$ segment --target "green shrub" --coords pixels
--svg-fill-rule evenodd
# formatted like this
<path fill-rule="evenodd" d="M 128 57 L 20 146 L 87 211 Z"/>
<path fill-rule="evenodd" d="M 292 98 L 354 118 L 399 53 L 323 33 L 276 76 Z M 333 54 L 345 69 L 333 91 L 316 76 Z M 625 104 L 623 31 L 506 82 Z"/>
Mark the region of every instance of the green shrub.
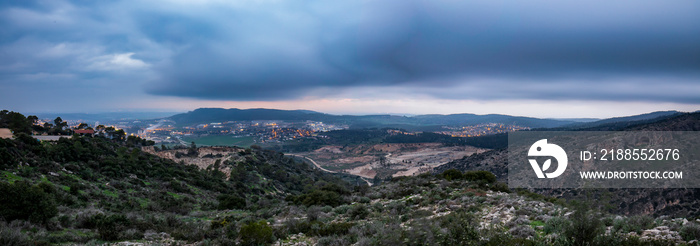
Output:
<path fill-rule="evenodd" d="M 101 239 L 109 241 L 112 241 L 120 239 L 120 233 L 126 229 L 130 222 L 124 215 L 118 214 L 114 214 L 109 216 L 99 215 L 95 216 L 98 217 L 97 228 Z"/>
<path fill-rule="evenodd" d="M 454 169 L 447 169 L 449 170 L 445 170 L 441 175 L 444 179 L 448 180 L 448 181 L 461 179 L 463 178 L 463 174 L 461 171 Z"/>
<path fill-rule="evenodd" d="M 642 215 L 633 216 L 628 218 L 617 219 L 613 220 L 612 224 L 613 226 L 613 230 L 625 233 L 632 232 L 640 233 L 644 230 L 653 228 L 655 223 L 653 219 L 649 216 Z"/>
<path fill-rule="evenodd" d="M 371 202 L 371 199 L 368 197 L 360 197 L 358 202 L 360 203 L 364 203 L 366 204 Z"/>
<path fill-rule="evenodd" d="M 235 224 L 230 224 L 224 228 L 224 230 L 226 237 L 224 237 L 232 240 L 235 240 L 239 235 L 238 229 Z M 234 245 L 232 244 L 221 244 L 224 245 Z"/>
<path fill-rule="evenodd" d="M 268 225 L 266 221 L 262 220 L 255 222 L 251 222 L 242 226 L 240 230 L 240 235 L 242 245 L 259 245 L 272 243 L 274 239 L 273 236 L 273 229 Z"/>
<path fill-rule="evenodd" d="M 207 228 L 206 224 L 195 222 L 186 222 L 188 223 L 183 223 L 179 226 L 174 229 L 171 234 L 175 239 L 188 241 L 192 242 L 201 240 L 206 237 L 205 233 L 206 233 Z"/>
<path fill-rule="evenodd" d="M 0 139 L 0 169 L 4 170 L 5 169 L 9 167 L 13 167 L 17 165 L 17 161 L 15 160 L 15 156 L 16 155 L 11 152 L 11 147 L 15 147 L 16 146 L 14 142 L 10 139 Z"/>
<path fill-rule="evenodd" d="M 217 208 L 220 210 L 235 209 L 244 209 L 246 206 L 246 199 L 235 195 L 221 195 L 216 198 L 219 202 L 219 204 Z"/>
<path fill-rule="evenodd" d="M 76 228 L 89 229 L 93 229 L 97 228 L 97 225 L 99 221 L 104 215 L 101 211 L 95 210 L 85 210 L 87 211 L 82 211 L 75 215 L 74 224 Z"/>
<path fill-rule="evenodd" d="M 365 205 L 364 204 L 360 204 L 351 208 L 348 212 L 349 217 L 352 219 L 364 219 L 369 215 L 369 211 Z"/>
<path fill-rule="evenodd" d="M 58 221 L 62 227 L 70 227 L 72 222 L 70 217 L 67 215 L 62 215 L 58 217 Z"/>
<path fill-rule="evenodd" d="M 80 188 L 80 184 L 76 182 L 74 182 L 70 184 L 69 189 L 69 194 L 70 194 L 74 196 L 78 196 L 79 194 Z"/>
<path fill-rule="evenodd" d="M 341 215 L 347 213 L 351 207 L 350 205 L 341 205 L 339 206 L 334 208 L 334 213 Z"/>
<path fill-rule="evenodd" d="M 570 221 L 566 218 L 557 216 L 558 217 L 553 217 L 546 221 L 543 230 L 545 234 L 556 233 L 560 233 L 564 231 L 570 225 Z"/>
<path fill-rule="evenodd" d="M 604 227 L 599 217 L 590 210 L 584 205 L 578 205 L 577 210 L 570 216 L 571 224 L 564 230 L 563 234 L 575 245 L 587 245 L 592 244 L 595 238 L 604 231 Z"/>
<path fill-rule="evenodd" d="M 318 220 L 321 213 L 322 212 L 320 207 L 316 206 L 309 206 L 307 210 L 307 220 L 309 221 L 313 221 Z"/>
<path fill-rule="evenodd" d="M 444 245 L 472 245 L 479 241 L 478 225 L 476 217 L 471 213 L 463 211 L 456 211 L 447 215 L 440 217 L 440 225 L 447 232 L 437 239 L 438 243 Z"/>
<path fill-rule="evenodd" d="M 51 195 L 45 192 L 45 190 L 38 186 L 31 186 L 27 181 L 17 181 L 12 184 L 3 182 L 0 182 L 0 207 L 0 217 L 10 221 L 18 219 L 27 220 L 37 223 L 44 223 L 53 217 L 57 215 L 58 211 L 55 202 L 55 198 Z M 41 186 L 46 186 L 50 184 L 45 184 Z"/>
<path fill-rule="evenodd" d="M 680 234 L 683 238 L 683 239 L 687 241 L 700 239 L 700 225 L 693 223 L 686 223 L 686 224 L 682 226 L 680 230 Z"/>
<path fill-rule="evenodd" d="M 350 193 L 350 191 L 344 187 L 339 185 L 335 183 L 330 183 L 321 187 L 321 190 L 329 191 L 337 193 L 341 195 L 349 195 Z"/>
<path fill-rule="evenodd" d="M 334 207 L 340 205 L 344 203 L 341 195 L 337 193 L 332 191 L 320 190 L 314 190 L 309 193 L 296 196 L 290 196 L 286 199 L 293 202 L 296 204 L 302 204 L 308 206 L 316 205 L 323 206 L 330 206 Z"/>
<path fill-rule="evenodd" d="M 34 245 L 26 234 L 21 232 L 21 228 L 16 227 L 8 225 L 5 221 L 0 221 L 0 245 L 7 246 L 27 246 Z"/>
<path fill-rule="evenodd" d="M 354 223 L 344 222 L 338 222 L 336 223 L 329 223 L 322 227 L 318 234 L 320 235 L 318 236 L 332 236 L 343 235 L 348 234 L 349 230 L 355 225 Z"/>
<path fill-rule="evenodd" d="M 493 183 L 497 181 L 496 177 L 493 173 L 486 171 L 468 171 L 463 174 L 464 179 L 471 181 L 481 181 L 487 183 Z"/>
<path fill-rule="evenodd" d="M 649 216 L 643 215 L 637 215 L 628 218 L 627 223 L 629 229 L 626 231 L 634 231 L 638 233 L 641 233 L 643 229 L 644 230 L 653 228 L 655 223 L 653 218 Z"/>
<path fill-rule="evenodd" d="M 507 192 L 510 192 L 510 190 L 507 184 L 502 182 L 497 182 L 488 188 L 493 191 Z"/>

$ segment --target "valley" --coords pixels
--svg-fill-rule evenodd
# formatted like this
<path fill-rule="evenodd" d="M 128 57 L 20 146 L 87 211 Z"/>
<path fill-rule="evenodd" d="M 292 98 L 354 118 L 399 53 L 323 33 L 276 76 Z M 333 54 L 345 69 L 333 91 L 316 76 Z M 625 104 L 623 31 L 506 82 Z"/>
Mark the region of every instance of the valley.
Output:
<path fill-rule="evenodd" d="M 697 245 L 700 238 L 700 217 L 696 189 L 525 189 L 508 187 L 508 157 L 504 146 L 508 135 L 500 133 L 474 137 L 455 137 L 437 133 L 385 128 L 343 129 L 323 132 L 285 141 L 272 141 L 247 147 L 199 145 L 182 141 L 176 145 L 160 144 L 115 130 L 79 135 L 85 131 L 75 127 L 47 128 L 34 125 L 22 115 L 13 112 L 1 115 L 0 124 L 11 129 L 12 136 L 0 139 L 0 191 L 13 196 L 0 196 L 0 244 L 5 245 L 286 245 L 557 245 L 586 242 L 590 245 Z M 671 130 L 700 131 L 700 112 L 672 116 L 576 125 L 567 130 L 667 131 Z M 38 142 L 32 131 L 76 133 Z"/>
<path fill-rule="evenodd" d="M 339 146 L 335 145 L 325 146 L 310 152 L 302 152 L 293 154 L 310 158 L 326 169 L 359 176 L 370 179 L 406 176 L 411 176 L 432 171 L 433 168 L 456 159 L 485 151 L 486 150 L 469 146 L 446 146 L 441 143 L 388 143 L 386 144 L 363 144 L 348 146 Z"/>

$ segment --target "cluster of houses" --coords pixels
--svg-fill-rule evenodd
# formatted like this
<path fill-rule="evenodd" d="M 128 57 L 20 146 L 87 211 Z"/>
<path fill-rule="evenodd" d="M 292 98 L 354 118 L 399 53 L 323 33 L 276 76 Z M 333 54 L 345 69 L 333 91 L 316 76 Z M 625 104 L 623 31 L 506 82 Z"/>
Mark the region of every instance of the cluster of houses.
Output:
<path fill-rule="evenodd" d="M 63 137 L 68 138 L 72 137 L 72 135 L 32 135 L 32 137 L 33 137 L 40 141 L 57 141 L 61 138 Z M 13 138 L 13 132 L 8 128 L 0 128 L 0 138 L 9 139 Z M 91 129 L 75 129 L 77 130 L 73 130 L 74 134 L 77 134 L 82 136 L 87 135 L 91 136 L 95 134 L 95 131 Z"/>

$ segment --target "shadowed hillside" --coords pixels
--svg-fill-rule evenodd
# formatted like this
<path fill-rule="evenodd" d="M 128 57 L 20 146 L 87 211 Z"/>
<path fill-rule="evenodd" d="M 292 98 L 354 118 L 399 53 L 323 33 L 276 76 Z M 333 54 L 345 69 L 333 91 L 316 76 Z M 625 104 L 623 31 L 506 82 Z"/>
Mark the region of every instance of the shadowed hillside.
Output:
<path fill-rule="evenodd" d="M 581 199 L 586 196 L 592 196 L 611 212 L 622 214 L 643 214 L 689 216 L 700 216 L 700 190 L 696 189 L 641 189 L 634 189 L 539 189 L 534 191 L 543 194 L 572 200 Z M 637 121 L 631 126 L 626 126 L 630 123 L 622 123 L 624 127 L 621 127 L 620 122 L 612 123 L 608 125 L 601 125 L 589 130 L 608 130 L 613 129 L 629 131 L 700 131 L 700 113 L 683 113 L 671 117 L 663 116 L 659 118 Z M 499 149 L 466 157 L 435 168 L 436 173 L 453 168 L 464 171 L 471 170 L 486 170 L 494 173 L 502 181 L 507 181 L 508 163 L 507 149 Z M 644 121 L 651 121 L 650 124 Z"/>

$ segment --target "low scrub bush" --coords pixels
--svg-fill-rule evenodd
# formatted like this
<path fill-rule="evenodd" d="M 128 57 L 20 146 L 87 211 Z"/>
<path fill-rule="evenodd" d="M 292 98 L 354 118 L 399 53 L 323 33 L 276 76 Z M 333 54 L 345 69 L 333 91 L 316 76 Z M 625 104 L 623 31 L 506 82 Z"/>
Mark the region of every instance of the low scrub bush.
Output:
<path fill-rule="evenodd" d="M 531 238 L 535 236 L 536 234 L 535 230 L 530 226 L 528 225 L 522 225 L 511 228 L 508 232 L 509 234 L 516 238 Z"/>
<path fill-rule="evenodd" d="M 369 214 L 370 213 L 366 206 L 364 204 L 360 204 L 351 208 L 348 212 L 349 217 L 353 219 L 365 219 Z"/>
<path fill-rule="evenodd" d="M 130 221 L 123 215 L 119 214 L 115 214 L 107 216 L 101 215 L 96 216 L 98 221 L 97 222 L 97 228 L 101 239 L 108 241 L 112 241 L 120 239 L 120 233 L 125 230 L 130 225 Z"/>
<path fill-rule="evenodd" d="M 625 233 L 632 232 L 640 233 L 644 230 L 653 228 L 655 224 L 654 220 L 649 216 L 642 215 L 633 216 L 628 218 L 620 218 L 613 220 L 612 224 L 613 226 L 613 230 Z"/>
<path fill-rule="evenodd" d="M 560 233 L 564 231 L 570 225 L 570 221 L 567 219 L 563 217 L 557 216 L 558 217 L 553 217 L 546 221 L 543 229 L 546 235 L 547 234 L 556 233 Z"/>
<path fill-rule="evenodd" d="M 471 181 L 483 182 L 488 183 L 493 183 L 497 181 L 496 177 L 493 173 L 486 171 L 468 171 L 463 174 L 464 179 Z"/>
<path fill-rule="evenodd" d="M 447 180 L 456 180 L 461 179 L 463 178 L 463 174 L 461 171 L 454 169 L 450 169 L 446 170 L 441 174 L 442 178 L 446 179 Z"/>
<path fill-rule="evenodd" d="M 251 222 L 242 226 L 240 230 L 241 245 L 259 245 L 268 244 L 272 243 L 274 239 L 272 227 L 269 226 L 266 221 L 262 220 L 255 222 Z"/>
<path fill-rule="evenodd" d="M 604 231 L 604 226 L 597 214 L 588 209 L 585 204 L 577 205 L 577 210 L 570 216 L 571 224 L 564 229 L 563 234 L 575 245 L 590 245 L 598 235 L 601 235 Z"/>
<path fill-rule="evenodd" d="M 688 241 L 692 240 L 696 240 L 700 239 L 700 225 L 693 223 L 687 223 L 681 227 L 680 230 L 680 234 L 684 240 Z"/>
<path fill-rule="evenodd" d="M 0 221 L 0 245 L 13 246 L 27 246 L 34 245 L 26 234 L 21 231 L 21 228 L 7 224 L 5 221 Z"/>
<path fill-rule="evenodd" d="M 37 223 L 45 223 L 50 219 L 58 214 L 55 198 L 38 185 L 31 185 L 25 181 L 17 181 L 13 183 L 0 182 L 0 208 L 0 217 L 10 221 L 19 219 L 24 220 L 28 220 Z M 50 189 L 54 188 L 51 184 L 42 183 L 41 186 L 50 187 Z"/>
<path fill-rule="evenodd" d="M 220 210 L 235 209 L 244 209 L 246 206 L 246 199 L 239 196 L 233 195 L 221 195 L 216 198 L 219 202 L 219 204 L 217 208 Z"/>

